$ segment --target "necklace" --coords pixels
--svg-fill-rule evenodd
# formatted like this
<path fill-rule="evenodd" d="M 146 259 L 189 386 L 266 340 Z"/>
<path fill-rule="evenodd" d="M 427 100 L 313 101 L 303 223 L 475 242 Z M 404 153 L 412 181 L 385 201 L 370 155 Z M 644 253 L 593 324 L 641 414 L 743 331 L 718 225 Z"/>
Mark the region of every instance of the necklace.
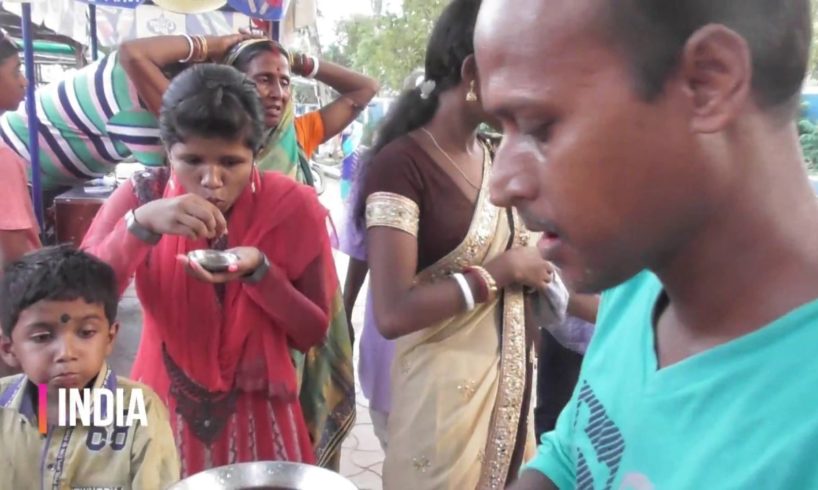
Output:
<path fill-rule="evenodd" d="M 437 149 L 450 161 L 453 166 L 468 184 L 476 190 L 480 191 L 480 186 L 474 184 L 463 171 L 456 163 L 452 157 L 441 147 L 431 132 L 424 128 L 420 128 L 431 140 Z"/>

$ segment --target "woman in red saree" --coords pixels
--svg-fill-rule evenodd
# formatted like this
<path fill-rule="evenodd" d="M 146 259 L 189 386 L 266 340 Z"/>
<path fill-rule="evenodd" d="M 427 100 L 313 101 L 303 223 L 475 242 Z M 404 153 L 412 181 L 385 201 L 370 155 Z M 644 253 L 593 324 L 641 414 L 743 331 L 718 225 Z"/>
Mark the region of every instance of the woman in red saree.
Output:
<path fill-rule="evenodd" d="M 168 152 L 169 168 L 141 173 L 114 193 L 96 217 L 82 247 L 110 263 L 117 272 L 120 290 L 124 290 L 133 275 L 145 318 L 142 337 L 131 377 L 150 385 L 168 403 L 185 476 L 220 465 L 259 460 L 282 460 L 312 463 L 315 458 L 298 400 L 295 372 L 288 353 L 289 345 L 304 351 L 322 342 L 326 333 L 331 297 L 338 285 L 326 229 L 327 214 L 312 190 L 278 174 L 257 171 L 253 162 L 263 140 L 263 114 L 253 83 L 231 67 L 200 64 L 175 78 L 164 95 L 159 127 Z M 186 258 L 187 252 L 198 249 L 230 250 L 240 259 L 225 273 L 211 273 Z"/>

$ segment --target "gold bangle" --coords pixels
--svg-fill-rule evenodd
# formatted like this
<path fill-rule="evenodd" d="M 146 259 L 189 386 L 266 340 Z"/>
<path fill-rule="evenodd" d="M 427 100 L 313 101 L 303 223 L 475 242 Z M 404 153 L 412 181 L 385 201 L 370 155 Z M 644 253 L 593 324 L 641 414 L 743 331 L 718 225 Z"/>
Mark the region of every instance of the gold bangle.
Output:
<path fill-rule="evenodd" d="M 198 35 L 194 37 L 198 42 L 199 52 L 197 56 L 195 57 L 195 61 L 199 63 L 207 61 L 209 52 L 207 40 L 204 36 Z"/>
<path fill-rule="evenodd" d="M 496 281 L 490 273 L 484 268 L 480 266 L 470 266 L 467 270 L 476 272 L 484 281 L 488 289 L 489 295 L 489 301 L 493 300 L 497 296 L 498 292 L 498 287 Z"/>

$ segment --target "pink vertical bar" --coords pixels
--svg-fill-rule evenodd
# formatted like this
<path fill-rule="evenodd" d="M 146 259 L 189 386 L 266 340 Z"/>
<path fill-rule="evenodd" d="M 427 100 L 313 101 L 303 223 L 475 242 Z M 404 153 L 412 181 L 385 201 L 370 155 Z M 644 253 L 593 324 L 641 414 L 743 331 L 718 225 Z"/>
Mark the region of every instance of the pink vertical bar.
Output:
<path fill-rule="evenodd" d="M 48 412 L 47 389 L 47 384 L 38 384 L 39 403 L 38 418 L 39 426 L 39 430 L 41 434 L 46 434 L 47 430 L 47 416 Z"/>

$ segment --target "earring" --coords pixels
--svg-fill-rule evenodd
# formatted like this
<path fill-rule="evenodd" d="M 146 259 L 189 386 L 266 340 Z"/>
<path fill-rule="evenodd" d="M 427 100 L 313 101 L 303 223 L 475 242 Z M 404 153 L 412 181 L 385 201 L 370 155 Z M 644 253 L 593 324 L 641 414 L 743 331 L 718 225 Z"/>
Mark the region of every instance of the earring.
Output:
<path fill-rule="evenodd" d="M 254 195 L 256 192 L 256 186 L 255 182 L 258 175 L 258 170 L 256 162 L 253 162 L 253 169 L 251 175 L 251 191 Z"/>
<path fill-rule="evenodd" d="M 469 102 L 474 102 L 478 101 L 478 97 L 475 90 L 475 82 L 473 79 L 470 83 L 470 87 L 469 91 L 466 96 L 466 101 Z"/>

